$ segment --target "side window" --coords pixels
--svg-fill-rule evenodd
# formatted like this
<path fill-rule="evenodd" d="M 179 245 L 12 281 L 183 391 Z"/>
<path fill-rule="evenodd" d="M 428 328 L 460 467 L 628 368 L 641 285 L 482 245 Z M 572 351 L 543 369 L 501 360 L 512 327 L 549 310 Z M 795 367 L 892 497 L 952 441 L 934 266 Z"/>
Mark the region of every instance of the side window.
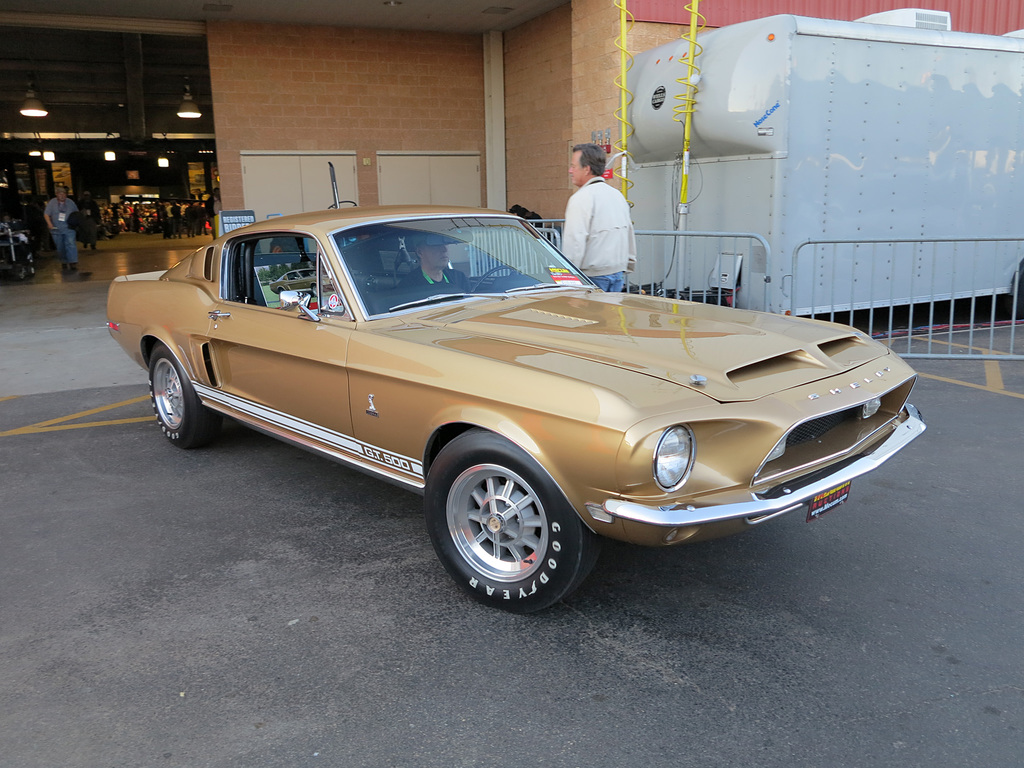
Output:
<path fill-rule="evenodd" d="M 308 238 L 292 235 L 277 235 L 253 240 L 253 267 L 257 293 L 257 303 L 270 307 L 280 307 L 279 294 L 283 291 L 298 291 L 315 295 L 317 283 L 316 268 L 316 250 L 308 252 L 305 245 Z"/>
<path fill-rule="evenodd" d="M 285 290 L 306 292 L 315 297 L 317 289 L 316 258 L 316 241 L 312 238 L 288 234 L 275 234 L 260 237 L 240 238 L 226 247 L 223 294 L 229 300 L 269 307 L 280 307 L 280 293 Z"/>

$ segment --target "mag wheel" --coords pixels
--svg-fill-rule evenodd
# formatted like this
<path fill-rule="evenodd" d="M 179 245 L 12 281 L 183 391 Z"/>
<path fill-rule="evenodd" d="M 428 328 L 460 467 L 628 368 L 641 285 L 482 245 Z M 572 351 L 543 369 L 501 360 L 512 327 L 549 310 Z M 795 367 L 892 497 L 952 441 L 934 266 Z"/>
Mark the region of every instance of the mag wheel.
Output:
<path fill-rule="evenodd" d="M 222 421 L 221 416 L 202 405 L 191 383 L 165 345 L 158 345 L 153 350 L 150 361 L 150 380 L 151 402 L 159 424 L 166 437 L 181 448 L 192 448 L 205 445 L 217 435 Z"/>
<path fill-rule="evenodd" d="M 458 437 L 442 450 L 429 471 L 425 494 L 426 521 L 430 538 L 443 565 L 460 586 L 479 601 L 513 612 L 526 613 L 544 609 L 574 591 L 593 567 L 598 551 L 597 537 L 584 526 L 555 483 L 526 452 L 495 434 L 475 430 Z"/>

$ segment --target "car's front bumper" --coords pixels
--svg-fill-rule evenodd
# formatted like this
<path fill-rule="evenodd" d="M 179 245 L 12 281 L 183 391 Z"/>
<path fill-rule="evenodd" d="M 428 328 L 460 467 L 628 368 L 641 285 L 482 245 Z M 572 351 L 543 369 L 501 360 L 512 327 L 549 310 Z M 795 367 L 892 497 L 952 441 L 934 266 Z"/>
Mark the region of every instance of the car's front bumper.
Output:
<path fill-rule="evenodd" d="M 677 505 L 656 507 L 615 499 L 605 500 L 602 510 L 613 518 L 627 522 L 670 528 L 679 528 L 742 520 L 753 525 L 787 513 L 806 508 L 811 500 L 877 468 L 925 431 L 926 426 L 918 410 L 908 402 L 905 406 L 906 417 L 895 429 L 892 435 L 871 452 L 822 477 L 818 476 L 804 486 L 797 483 L 787 484 L 777 496 L 769 497 L 751 492 L 750 500 L 702 507 L 691 505 Z"/>

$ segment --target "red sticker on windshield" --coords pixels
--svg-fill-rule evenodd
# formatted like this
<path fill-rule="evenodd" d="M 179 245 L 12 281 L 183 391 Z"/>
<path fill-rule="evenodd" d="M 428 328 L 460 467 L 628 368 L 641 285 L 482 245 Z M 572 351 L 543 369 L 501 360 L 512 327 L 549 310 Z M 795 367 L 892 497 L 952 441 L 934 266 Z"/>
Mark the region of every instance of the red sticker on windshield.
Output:
<path fill-rule="evenodd" d="M 549 267 L 549 272 L 554 282 L 578 285 L 582 285 L 582 281 L 577 276 L 567 269 L 555 267 Z"/>

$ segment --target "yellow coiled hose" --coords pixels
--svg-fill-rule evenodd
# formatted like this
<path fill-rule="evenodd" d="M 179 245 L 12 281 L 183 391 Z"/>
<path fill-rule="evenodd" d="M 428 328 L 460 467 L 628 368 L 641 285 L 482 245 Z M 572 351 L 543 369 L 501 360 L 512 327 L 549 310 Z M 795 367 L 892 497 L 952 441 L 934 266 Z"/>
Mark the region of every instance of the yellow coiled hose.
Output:
<path fill-rule="evenodd" d="M 628 177 L 628 161 L 630 157 L 628 150 L 628 141 L 633 132 L 633 127 L 627 117 L 628 108 L 634 96 L 627 86 L 627 74 L 633 63 L 633 58 L 626 46 L 628 32 L 632 27 L 634 18 L 626 7 L 626 0 L 615 0 L 614 4 L 619 10 L 620 31 L 616 41 L 616 46 L 620 52 L 620 72 L 615 81 L 620 96 L 619 105 L 614 114 L 620 125 L 619 137 L 613 146 L 616 154 L 613 158 L 619 158 L 618 166 L 614 168 L 614 173 L 620 179 L 621 191 L 631 208 L 634 204 L 629 198 L 629 191 L 634 184 Z"/>
<path fill-rule="evenodd" d="M 697 87 L 700 71 L 696 64 L 696 58 L 703 50 L 696 40 L 698 34 L 704 27 L 705 18 L 699 14 L 699 0 L 693 0 L 685 7 L 690 14 L 689 28 L 683 36 L 689 43 L 685 65 L 687 70 L 685 76 L 677 79 L 682 92 L 674 97 L 673 119 L 683 123 L 684 127 L 683 160 L 682 165 L 682 179 L 680 187 L 680 205 L 685 206 L 688 202 L 689 158 L 692 122 L 696 101 Z"/>

